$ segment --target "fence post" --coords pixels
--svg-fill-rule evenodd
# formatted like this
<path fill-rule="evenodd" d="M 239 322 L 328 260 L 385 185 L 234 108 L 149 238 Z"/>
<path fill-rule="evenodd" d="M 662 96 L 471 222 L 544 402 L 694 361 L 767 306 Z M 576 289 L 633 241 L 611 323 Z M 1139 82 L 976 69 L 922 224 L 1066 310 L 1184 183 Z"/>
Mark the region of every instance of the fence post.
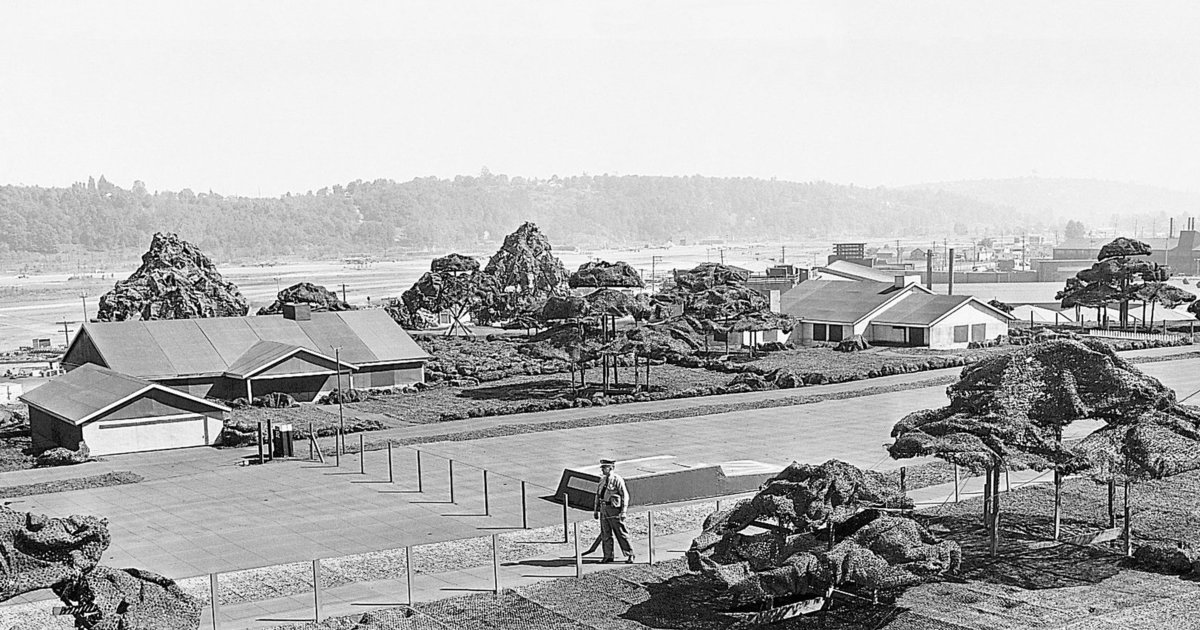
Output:
<path fill-rule="evenodd" d="M 498 534 L 492 534 L 493 575 L 494 579 L 494 594 L 498 594 L 500 589 L 499 576 L 499 563 L 498 540 Z"/>
<path fill-rule="evenodd" d="M 422 472 L 421 451 L 418 449 L 416 452 L 416 460 L 418 483 L 418 492 L 423 494 L 423 481 Z"/>
<path fill-rule="evenodd" d="M 365 453 L 364 436 L 360 431 L 359 438 L 359 448 L 360 464 L 360 474 L 365 474 Z"/>
<path fill-rule="evenodd" d="M 320 604 L 320 560 L 312 560 L 312 571 L 314 587 L 314 622 L 319 623 L 321 619 Z"/>
<path fill-rule="evenodd" d="M 309 460 L 314 459 L 314 451 L 313 440 L 314 434 L 313 427 L 313 423 L 308 423 L 309 447 L 310 451 Z"/>
<path fill-rule="evenodd" d="M 263 434 L 262 422 L 257 422 L 257 438 L 258 456 L 259 464 L 261 465 L 265 463 L 263 448 Z"/>
<path fill-rule="evenodd" d="M 522 529 L 528 529 L 527 514 L 526 481 L 521 481 L 521 501 L 522 523 Z"/>
<path fill-rule="evenodd" d="M 388 480 L 389 484 L 394 483 L 393 470 L 392 448 L 392 444 L 390 438 L 387 442 L 387 450 L 388 472 Z"/>
<path fill-rule="evenodd" d="M 906 467 L 901 466 L 899 473 L 900 487 L 901 493 L 906 496 L 907 492 L 906 485 Z"/>
<path fill-rule="evenodd" d="M 488 483 L 488 472 L 485 468 L 482 472 L 485 516 L 490 516 L 489 488 Z"/>
<path fill-rule="evenodd" d="M 576 574 L 576 578 L 582 578 L 583 573 L 582 562 L 582 557 L 579 546 L 579 532 L 578 523 L 574 523 L 573 526 Z"/>
<path fill-rule="evenodd" d="M 267 461 L 273 461 L 274 457 L 273 452 L 273 439 L 272 420 L 268 417 L 266 432 Z"/>
<path fill-rule="evenodd" d="M 1005 478 L 1006 492 L 1011 492 L 1011 488 L 1010 473 L 1008 469 L 1005 469 Z"/>
<path fill-rule="evenodd" d="M 340 457 L 342 450 L 340 443 L 343 439 L 340 427 L 335 434 L 335 466 L 340 468 Z"/>
<path fill-rule="evenodd" d="M 411 546 L 405 546 L 406 572 L 406 584 L 408 603 L 410 607 L 414 605 L 412 592 L 413 572 L 413 568 L 411 556 Z"/>
<path fill-rule="evenodd" d="M 569 542 L 568 523 L 568 517 L 569 499 L 568 495 L 565 491 L 562 495 L 563 509 L 563 521 L 564 543 Z"/>
<path fill-rule="evenodd" d="M 219 619 L 220 609 L 219 594 L 218 573 L 210 573 L 210 590 L 212 621 L 212 626 L 213 630 L 219 630 Z"/>
<path fill-rule="evenodd" d="M 450 458 L 449 463 L 449 499 L 451 504 L 455 503 L 454 474 L 454 460 Z"/>
<path fill-rule="evenodd" d="M 648 524 L 648 546 L 647 550 L 648 556 L 648 564 L 653 567 L 654 561 L 654 534 L 653 511 L 647 512 Z"/>

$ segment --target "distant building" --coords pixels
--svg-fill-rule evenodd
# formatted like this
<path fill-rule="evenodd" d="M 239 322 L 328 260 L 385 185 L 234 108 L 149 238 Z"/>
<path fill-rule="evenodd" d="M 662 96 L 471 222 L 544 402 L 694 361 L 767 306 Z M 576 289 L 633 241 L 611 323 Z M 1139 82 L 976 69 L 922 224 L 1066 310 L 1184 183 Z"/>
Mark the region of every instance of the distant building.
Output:
<path fill-rule="evenodd" d="M 1064 281 L 1079 271 L 1088 268 L 1096 261 L 1102 247 L 1112 241 L 1111 237 L 1097 238 L 1081 238 L 1069 239 L 1053 247 L 1050 259 L 1033 260 L 1033 266 L 1038 272 L 1038 281 Z M 1150 260 L 1169 267 L 1173 274 L 1200 275 L 1200 237 L 1195 230 L 1180 230 L 1177 237 L 1140 239 L 1151 247 Z"/>
<path fill-rule="evenodd" d="M 792 338 L 803 346 L 818 342 L 836 342 L 859 334 L 871 344 L 928 347 L 935 349 L 965 348 L 972 342 L 981 342 L 1007 334 L 1010 316 L 971 296 L 959 295 L 949 296 L 935 295 L 906 276 L 897 276 L 892 283 L 869 281 L 850 282 L 814 280 L 799 285 L 781 297 L 781 311 L 798 320 Z"/>
<path fill-rule="evenodd" d="M 844 260 L 834 260 L 824 267 L 819 267 L 815 269 L 821 279 L 832 280 L 865 281 L 869 281 L 891 283 L 897 274 L 880 270 Z"/>

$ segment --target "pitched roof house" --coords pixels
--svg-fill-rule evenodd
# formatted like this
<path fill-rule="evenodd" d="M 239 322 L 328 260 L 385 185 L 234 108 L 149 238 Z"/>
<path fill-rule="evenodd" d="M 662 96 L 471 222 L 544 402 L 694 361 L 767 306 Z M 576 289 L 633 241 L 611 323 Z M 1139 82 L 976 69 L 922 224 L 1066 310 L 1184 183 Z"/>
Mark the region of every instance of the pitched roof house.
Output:
<path fill-rule="evenodd" d="M 382 309 L 312 313 L 298 305 L 283 315 L 151 321 L 90 322 L 84 325 L 69 346 L 62 363 L 67 370 L 90 363 L 200 396 L 230 399 L 283 391 L 305 402 L 338 387 L 339 362 L 343 387 L 386 387 L 423 381 L 423 365 L 431 357 Z"/>
<path fill-rule="evenodd" d="M 905 276 L 897 276 L 892 283 L 869 281 L 856 282 L 809 280 L 781 296 L 781 311 L 799 321 L 792 338 L 804 345 L 820 342 L 836 342 L 857 335 L 876 345 L 927 346 L 933 348 L 966 347 L 971 341 L 982 341 L 1006 334 L 1011 316 L 969 296 L 950 296 L 936 295 Z"/>

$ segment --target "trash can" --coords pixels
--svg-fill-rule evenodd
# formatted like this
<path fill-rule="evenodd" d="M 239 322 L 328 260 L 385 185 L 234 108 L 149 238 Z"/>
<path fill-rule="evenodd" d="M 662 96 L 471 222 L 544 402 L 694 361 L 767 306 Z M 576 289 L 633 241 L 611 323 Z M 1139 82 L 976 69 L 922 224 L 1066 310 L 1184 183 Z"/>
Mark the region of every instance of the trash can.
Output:
<path fill-rule="evenodd" d="M 272 441 L 272 449 L 273 457 L 293 457 L 293 429 L 291 424 L 282 424 L 274 426 L 274 433 Z"/>

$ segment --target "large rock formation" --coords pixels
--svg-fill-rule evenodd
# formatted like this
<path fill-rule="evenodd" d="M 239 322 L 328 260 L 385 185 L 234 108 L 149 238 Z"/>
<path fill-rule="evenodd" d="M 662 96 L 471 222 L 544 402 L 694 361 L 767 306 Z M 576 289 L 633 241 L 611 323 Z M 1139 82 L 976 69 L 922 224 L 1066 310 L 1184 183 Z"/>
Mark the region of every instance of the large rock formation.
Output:
<path fill-rule="evenodd" d="M 111 541 L 106 521 L 92 516 L 72 516 L 65 518 L 50 518 L 37 514 L 18 512 L 0 506 L 0 602 L 39 589 L 51 589 L 63 601 L 66 610 L 75 617 L 75 627 L 87 630 L 194 630 L 199 627 L 201 606 L 199 601 L 183 592 L 172 580 L 159 575 L 134 569 L 119 570 L 97 565 Z"/>
<path fill-rule="evenodd" d="M 128 279 L 116 283 L 113 290 L 101 297 L 97 319 L 105 321 L 206 318 L 211 317 L 244 316 L 248 311 L 248 303 L 234 284 L 224 280 L 211 261 L 195 246 L 170 233 L 155 233 L 149 251 L 142 256 L 142 265 Z"/>
<path fill-rule="evenodd" d="M 710 516 L 687 554 L 690 569 L 701 572 L 725 588 L 729 607 L 759 604 L 777 598 L 827 596 L 832 588 L 891 589 L 912 585 L 947 572 L 957 571 L 962 556 L 956 543 L 940 541 L 916 521 L 906 517 L 886 515 L 876 507 L 911 508 L 912 504 L 892 482 L 877 473 L 860 470 L 843 462 L 832 460 L 820 466 L 793 464 L 768 482 L 756 496 Z M 759 528 L 760 533 L 742 533 L 749 527 Z"/>
<path fill-rule="evenodd" d="M 533 223 L 526 222 L 515 231 L 507 236 L 501 248 L 490 259 L 483 273 L 494 278 L 498 290 L 505 298 L 502 304 L 497 305 L 497 318 L 510 317 L 518 313 L 530 310 L 531 306 L 563 291 L 568 279 L 568 273 L 560 260 L 552 254 L 552 248 L 548 240 Z"/>
<path fill-rule="evenodd" d="M 468 256 L 452 253 L 444 257 L 436 258 L 431 262 L 430 271 L 424 274 L 407 290 L 403 293 L 399 302 L 394 302 L 385 306 L 391 316 L 406 329 L 419 329 L 437 325 L 437 313 L 446 311 L 461 321 L 470 316 L 472 320 L 487 324 L 492 320 L 496 302 L 505 299 L 498 290 L 494 279 L 480 271 L 478 262 Z"/>
<path fill-rule="evenodd" d="M 355 310 L 355 307 L 341 300 L 337 293 L 329 290 L 325 287 L 307 282 L 301 282 L 288 287 L 278 292 L 276 300 L 270 305 L 259 309 L 256 315 L 271 315 L 283 313 L 283 305 L 287 303 L 302 303 L 311 305 L 312 312 L 325 311 L 338 311 Z"/>

